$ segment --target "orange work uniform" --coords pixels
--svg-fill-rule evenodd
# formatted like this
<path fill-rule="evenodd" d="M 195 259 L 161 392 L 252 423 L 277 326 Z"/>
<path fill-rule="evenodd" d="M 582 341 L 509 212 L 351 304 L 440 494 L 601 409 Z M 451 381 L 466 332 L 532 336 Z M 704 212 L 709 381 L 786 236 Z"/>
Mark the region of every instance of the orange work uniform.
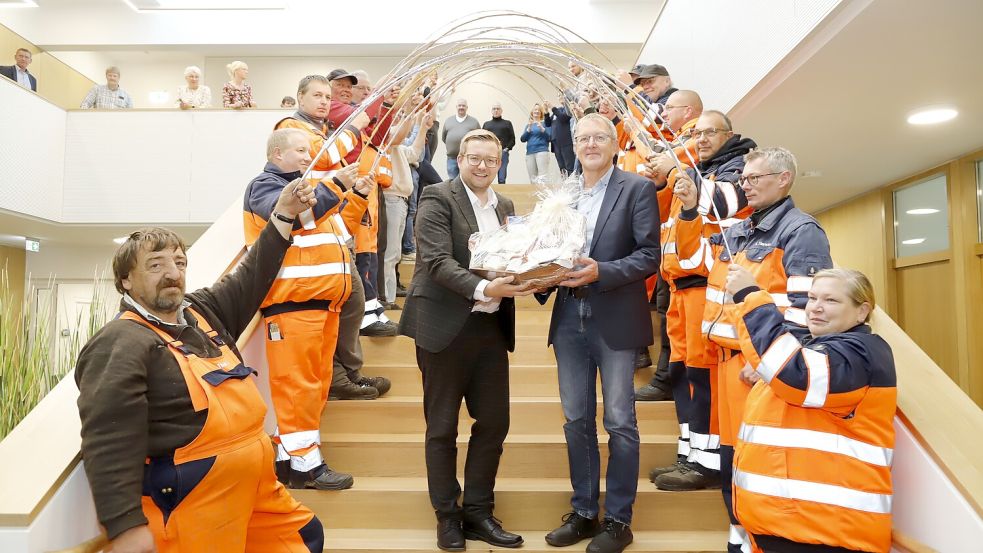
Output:
<path fill-rule="evenodd" d="M 196 412 L 207 410 L 207 417 L 200 433 L 193 441 L 174 451 L 173 457 L 147 459 L 142 506 L 158 550 L 163 553 L 234 552 L 313 553 L 323 551 L 323 527 L 315 515 L 295 500 L 277 479 L 273 470 L 274 451 L 263 428 L 266 407 L 251 377 L 254 372 L 244 365 L 201 315 L 189 308 L 199 327 L 221 351 L 220 358 L 199 358 L 163 330 L 130 311 L 123 312 L 119 318 L 143 325 L 159 335 L 178 362 Z"/>
<path fill-rule="evenodd" d="M 768 550 L 791 550 L 789 542 L 813 545 L 816 551 L 833 546 L 852 551 L 885 552 L 891 550 L 892 464 L 897 393 L 895 368 L 890 346 L 864 323 L 842 332 L 801 340 L 786 331 L 784 317 L 766 291 L 740 291 L 735 298 L 740 317 L 736 320 L 741 351 L 763 379 L 750 390 L 736 444 L 733 494 L 735 513 L 756 546 Z"/>

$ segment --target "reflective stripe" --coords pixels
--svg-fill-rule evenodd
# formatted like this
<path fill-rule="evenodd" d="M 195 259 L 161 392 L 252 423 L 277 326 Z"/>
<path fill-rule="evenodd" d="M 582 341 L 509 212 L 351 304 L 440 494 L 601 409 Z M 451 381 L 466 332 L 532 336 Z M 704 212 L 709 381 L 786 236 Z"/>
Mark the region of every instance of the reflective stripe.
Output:
<path fill-rule="evenodd" d="M 302 235 L 296 235 L 292 237 L 292 246 L 303 248 L 325 245 L 343 245 L 344 243 L 336 234 L 330 233 L 316 233 L 318 234 Z"/>
<path fill-rule="evenodd" d="M 710 452 L 692 448 L 687 457 L 687 462 L 696 463 L 708 469 L 719 471 L 720 469 L 720 456 L 719 452 Z"/>
<path fill-rule="evenodd" d="M 739 218 L 726 218 L 716 223 L 722 230 L 729 228 L 739 223 L 743 220 Z"/>
<path fill-rule="evenodd" d="M 777 373 L 801 347 L 799 341 L 791 334 L 785 333 L 769 346 L 767 350 L 762 356 L 759 364 L 756 370 L 765 381 L 769 384 Z"/>
<path fill-rule="evenodd" d="M 829 392 L 829 378 L 830 374 L 828 358 L 825 354 L 809 348 L 803 348 L 802 352 L 806 367 L 808 368 L 809 382 L 806 397 L 803 403 L 803 407 L 808 407 L 819 408 L 824 406 Z"/>
<path fill-rule="evenodd" d="M 307 265 L 282 267 L 277 275 L 276 279 L 303 278 L 317 277 L 338 274 L 349 274 L 349 264 L 340 262 L 315 265 Z"/>
<path fill-rule="evenodd" d="M 289 452 L 300 450 L 311 446 L 320 444 L 320 430 L 308 430 L 279 435 L 278 438 L 285 449 Z"/>
<path fill-rule="evenodd" d="M 732 524 L 729 527 L 728 543 L 736 545 L 744 544 L 747 538 L 747 533 L 742 526 L 736 526 Z"/>
<path fill-rule="evenodd" d="M 378 168 L 378 173 L 382 175 L 392 176 L 392 171 L 387 167 L 380 165 Z"/>
<path fill-rule="evenodd" d="M 704 256 L 707 246 L 706 240 L 701 238 L 700 242 L 700 246 L 696 252 L 688 259 L 678 259 L 680 268 L 686 270 L 693 270 L 700 266 Z"/>
<path fill-rule="evenodd" d="M 328 160 L 331 165 L 334 165 L 340 163 L 342 159 L 342 156 L 338 147 L 337 143 L 332 143 L 327 149 Z"/>
<path fill-rule="evenodd" d="M 734 184 L 727 182 L 721 182 L 716 184 L 718 188 L 722 193 L 727 203 L 728 210 L 726 214 L 720 214 L 722 219 L 733 216 L 738 210 L 738 196 Z"/>
<path fill-rule="evenodd" d="M 290 455 L 290 465 L 291 469 L 303 472 L 307 472 L 312 470 L 324 463 L 320 449 L 316 447 L 302 456 Z"/>
<path fill-rule="evenodd" d="M 720 448 L 720 436 L 713 434 L 704 434 L 693 432 L 690 437 L 691 446 L 703 450 L 712 450 Z"/>
<path fill-rule="evenodd" d="M 348 132 L 342 132 L 339 137 L 339 138 L 346 150 L 350 152 L 354 149 L 355 145 L 352 135 Z"/>
<path fill-rule="evenodd" d="M 810 449 L 847 456 L 869 464 L 890 468 L 893 458 L 893 449 L 881 447 L 837 434 L 805 429 L 798 429 L 762 426 L 742 424 L 738 438 L 745 443 L 792 448 Z"/>
<path fill-rule="evenodd" d="M 750 473 L 735 469 L 733 479 L 736 487 L 755 493 L 781 498 L 827 504 L 862 511 L 886 515 L 891 513 L 892 496 L 888 494 L 880 494 L 860 491 L 840 486 L 797 480 L 784 479 Z"/>
<path fill-rule="evenodd" d="M 663 255 L 670 254 L 676 254 L 676 242 L 669 242 L 664 244 L 663 243 L 662 251 Z"/>
<path fill-rule="evenodd" d="M 618 154 L 618 157 L 623 157 L 626 155 L 626 151 L 624 150 L 619 150 Z"/>
<path fill-rule="evenodd" d="M 685 457 L 688 457 L 689 453 L 690 453 L 691 449 L 690 445 L 688 441 L 683 439 L 679 439 L 677 447 L 677 455 Z"/>
<path fill-rule="evenodd" d="M 702 183 L 710 182 L 711 186 L 701 186 L 699 190 L 699 195 L 697 208 L 699 213 L 704 214 L 711 213 L 713 205 L 712 201 L 713 197 L 713 192 L 712 187 L 715 183 L 710 179 L 702 179 Z M 708 222 L 706 218 L 704 222 Z"/>
<path fill-rule="evenodd" d="M 708 286 L 706 289 L 706 299 L 714 303 L 721 304 L 723 303 L 730 304 L 734 303 L 732 295 Z"/>
<path fill-rule="evenodd" d="M 336 170 L 328 171 L 322 171 L 312 170 L 309 175 L 310 178 L 318 180 L 323 180 L 330 177 L 334 176 L 337 172 Z"/>
<path fill-rule="evenodd" d="M 366 302 L 365 301 L 364 310 L 366 312 L 374 311 L 381 308 L 383 307 L 378 299 L 379 298 L 375 298 Z"/>
<path fill-rule="evenodd" d="M 790 307 L 791 303 L 787 295 L 783 294 L 772 293 L 771 295 L 772 299 L 776 306 L 781 307 Z"/>
<path fill-rule="evenodd" d="M 805 311 L 802 309 L 792 307 L 788 307 L 785 311 L 784 316 L 785 320 L 789 321 L 804 327 L 807 323 L 807 319 Z"/>
<path fill-rule="evenodd" d="M 791 276 L 787 278 L 786 289 L 789 293 L 796 292 L 808 292 L 811 288 L 813 281 L 813 277 L 805 276 Z"/>
<path fill-rule="evenodd" d="M 675 221 L 676 220 L 672 217 L 668 217 L 667 220 L 660 225 L 660 228 L 666 230 L 670 228 L 674 225 Z"/>
<path fill-rule="evenodd" d="M 690 437 L 689 423 L 683 423 L 679 425 L 680 427 L 680 436 L 688 440 Z"/>
<path fill-rule="evenodd" d="M 701 331 L 704 335 L 708 333 L 711 335 L 719 336 L 724 338 L 737 339 L 737 333 L 736 328 L 732 325 L 718 322 L 702 321 L 701 326 Z"/>
<path fill-rule="evenodd" d="M 338 232 L 346 243 L 351 240 L 352 236 L 348 230 L 345 224 L 344 220 L 339 213 L 336 213 L 331 216 L 334 220 Z"/>

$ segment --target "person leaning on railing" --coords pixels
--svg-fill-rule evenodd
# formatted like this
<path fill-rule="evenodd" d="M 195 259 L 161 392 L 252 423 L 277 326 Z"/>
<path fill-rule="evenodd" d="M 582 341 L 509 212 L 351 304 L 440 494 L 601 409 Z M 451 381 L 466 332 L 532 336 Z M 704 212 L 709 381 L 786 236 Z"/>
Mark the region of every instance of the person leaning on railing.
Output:
<path fill-rule="evenodd" d="M 190 66 L 185 69 L 184 74 L 186 85 L 178 87 L 177 100 L 178 107 L 182 110 L 200 108 L 207 108 L 211 107 L 211 91 L 209 86 L 200 83 L 202 76 L 201 69 L 196 66 Z"/>
<path fill-rule="evenodd" d="M 113 261 L 116 288 L 123 296 L 119 316 L 97 332 L 81 351 L 74 375 L 80 391 L 81 451 L 99 522 L 104 527 L 114 553 L 210 551 L 277 551 L 297 553 L 320 552 L 323 548 L 323 526 L 314 514 L 291 497 L 274 474 L 274 451 L 263 427 L 266 407 L 252 377 L 255 371 L 245 366 L 234 342 L 245 331 L 277 275 L 287 251 L 294 219 L 317 203 L 312 188 L 298 179 L 285 186 L 274 203 L 271 218 L 237 270 L 210 287 L 185 294 L 186 248 L 179 236 L 164 228 L 145 228 L 133 233 L 118 249 Z"/>
<path fill-rule="evenodd" d="M 826 269 L 814 275 L 805 310 L 809 335 L 800 341 L 788 331 L 785 319 L 768 292 L 760 289 L 749 270 L 732 263 L 727 278 L 727 292 L 732 293 L 739 312 L 737 326 L 742 352 L 760 377 L 747 398 L 735 453 L 733 502 L 736 515 L 758 549 L 767 552 L 887 552 L 891 549 L 892 462 L 897 391 L 892 348 L 866 324 L 875 305 L 872 285 L 864 274 L 850 269 Z"/>

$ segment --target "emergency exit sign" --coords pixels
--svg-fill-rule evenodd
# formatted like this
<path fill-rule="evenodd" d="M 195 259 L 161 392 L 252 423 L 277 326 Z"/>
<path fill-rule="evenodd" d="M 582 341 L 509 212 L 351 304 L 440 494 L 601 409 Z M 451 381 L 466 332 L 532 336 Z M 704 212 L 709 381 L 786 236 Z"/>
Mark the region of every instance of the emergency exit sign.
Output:
<path fill-rule="evenodd" d="M 26 251 L 31 252 L 39 252 L 40 248 L 40 240 L 29 238 L 25 238 L 25 247 Z"/>

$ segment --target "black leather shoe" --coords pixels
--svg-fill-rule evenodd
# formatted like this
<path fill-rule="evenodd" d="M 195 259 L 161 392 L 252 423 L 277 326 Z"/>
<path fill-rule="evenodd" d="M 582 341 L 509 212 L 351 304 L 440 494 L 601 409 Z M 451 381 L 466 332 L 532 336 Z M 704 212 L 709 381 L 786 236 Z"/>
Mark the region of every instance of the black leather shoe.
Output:
<path fill-rule="evenodd" d="M 437 533 L 437 544 L 438 548 L 444 551 L 465 551 L 466 544 L 461 520 L 456 518 L 446 518 L 438 522 Z"/>
<path fill-rule="evenodd" d="M 587 553 L 621 553 L 633 540 L 633 535 L 629 526 L 606 518 L 603 524 L 604 530 L 595 537 L 590 543 L 586 549 Z"/>
<path fill-rule="evenodd" d="M 650 384 L 646 384 L 635 390 L 635 401 L 669 401 L 673 399 L 672 392 Z"/>
<path fill-rule="evenodd" d="M 463 526 L 465 538 L 471 540 L 479 540 L 495 546 L 510 548 L 519 548 L 523 543 L 523 538 L 519 535 L 506 531 L 501 527 L 501 523 L 493 517 L 489 517 L 479 522 L 465 522 Z"/>
<path fill-rule="evenodd" d="M 597 517 L 589 519 L 580 515 L 575 512 L 571 512 L 563 516 L 562 520 L 563 524 L 545 536 L 545 540 L 549 545 L 557 547 L 563 547 L 575 544 L 587 538 L 592 538 L 602 531 L 601 525 Z"/>
<path fill-rule="evenodd" d="M 635 365 L 636 370 L 643 368 L 652 366 L 653 364 L 648 348 L 640 349 L 636 358 Z"/>

